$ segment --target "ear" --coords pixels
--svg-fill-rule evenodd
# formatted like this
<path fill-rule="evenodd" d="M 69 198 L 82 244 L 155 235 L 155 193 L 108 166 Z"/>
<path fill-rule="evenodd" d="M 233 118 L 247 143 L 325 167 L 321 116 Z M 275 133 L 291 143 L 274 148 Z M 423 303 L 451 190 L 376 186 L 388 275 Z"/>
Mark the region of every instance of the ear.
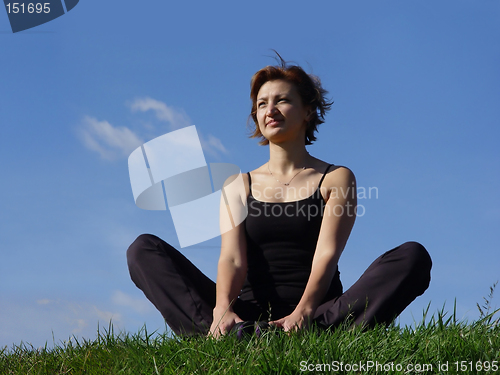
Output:
<path fill-rule="evenodd" d="M 306 118 L 305 118 L 308 123 L 312 118 L 314 114 L 314 111 L 312 109 L 308 108 L 306 116 Z"/>

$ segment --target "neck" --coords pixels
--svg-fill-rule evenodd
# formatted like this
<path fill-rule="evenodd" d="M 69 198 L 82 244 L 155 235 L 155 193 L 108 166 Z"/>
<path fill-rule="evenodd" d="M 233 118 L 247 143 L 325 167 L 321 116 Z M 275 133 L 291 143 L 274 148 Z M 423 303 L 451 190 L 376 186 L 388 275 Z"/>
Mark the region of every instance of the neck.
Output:
<path fill-rule="evenodd" d="M 269 147 L 270 155 L 269 162 L 269 166 L 273 173 L 277 173 L 282 175 L 286 175 L 292 173 L 296 170 L 304 167 L 308 167 L 312 160 L 313 159 L 306 150 L 304 141 L 300 145 L 295 142 L 290 143 L 276 144 L 270 142 Z"/>

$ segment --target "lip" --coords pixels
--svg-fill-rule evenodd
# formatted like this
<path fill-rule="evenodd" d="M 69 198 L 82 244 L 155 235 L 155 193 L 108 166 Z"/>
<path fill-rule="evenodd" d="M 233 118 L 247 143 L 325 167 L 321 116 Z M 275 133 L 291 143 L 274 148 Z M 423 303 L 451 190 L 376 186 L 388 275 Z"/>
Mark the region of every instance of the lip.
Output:
<path fill-rule="evenodd" d="M 268 126 L 275 126 L 279 124 L 279 123 L 283 121 L 281 120 L 279 120 L 273 119 L 269 121 L 265 124 Z"/>

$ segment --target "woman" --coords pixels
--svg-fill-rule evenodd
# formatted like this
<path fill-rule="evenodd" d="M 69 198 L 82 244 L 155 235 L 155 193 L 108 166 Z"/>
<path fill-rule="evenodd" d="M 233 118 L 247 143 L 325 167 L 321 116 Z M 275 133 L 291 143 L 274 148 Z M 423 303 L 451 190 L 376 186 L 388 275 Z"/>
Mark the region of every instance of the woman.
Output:
<path fill-rule="evenodd" d="M 322 88 L 319 79 L 304 72 L 300 67 L 287 65 L 281 58 L 281 65 L 264 67 L 253 76 L 251 84 L 252 115 L 255 125 L 254 137 L 261 137 L 260 144 L 269 146 L 269 162 L 243 176 L 248 212 L 245 221 L 221 236 L 221 251 L 216 285 L 174 248 L 153 235 L 141 235 L 128 249 L 127 255 L 131 278 L 160 311 L 176 334 L 210 334 L 216 337 L 226 334 L 245 321 L 266 321 L 286 331 L 305 328 L 312 322 L 324 327 L 335 327 L 350 317 L 354 324 L 388 324 L 410 303 L 427 289 L 430 281 L 431 260 L 425 248 L 416 242 L 409 242 L 390 250 L 374 261 L 357 282 L 343 294 L 337 263 L 347 241 L 356 217 L 356 187 L 354 175 L 348 168 L 332 165 L 309 155 L 305 148 L 316 139 L 315 134 L 331 104 L 325 98 L 326 91 Z"/>

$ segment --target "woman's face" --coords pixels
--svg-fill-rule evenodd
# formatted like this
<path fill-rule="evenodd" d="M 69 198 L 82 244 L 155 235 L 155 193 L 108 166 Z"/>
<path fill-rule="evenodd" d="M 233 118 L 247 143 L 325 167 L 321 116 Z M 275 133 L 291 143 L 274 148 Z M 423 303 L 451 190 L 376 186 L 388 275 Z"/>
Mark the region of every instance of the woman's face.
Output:
<path fill-rule="evenodd" d="M 305 140 L 306 125 L 309 111 L 303 104 L 297 88 L 294 84 L 284 80 L 274 80 L 265 82 L 261 87 L 257 95 L 256 110 L 256 115 L 260 131 L 265 138 L 274 143 L 280 143 L 292 139 L 300 139 Z"/>

